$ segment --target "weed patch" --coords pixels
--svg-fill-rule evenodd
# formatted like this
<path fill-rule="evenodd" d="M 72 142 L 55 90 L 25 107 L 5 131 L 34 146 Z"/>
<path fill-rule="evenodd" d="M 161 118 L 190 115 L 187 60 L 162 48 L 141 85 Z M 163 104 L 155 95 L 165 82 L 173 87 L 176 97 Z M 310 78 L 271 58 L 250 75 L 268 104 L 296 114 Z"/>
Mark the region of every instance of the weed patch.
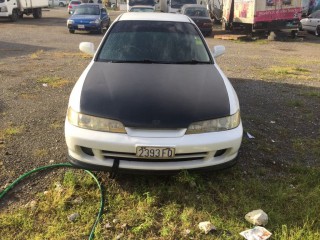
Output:
<path fill-rule="evenodd" d="M 52 77 L 44 77 L 37 80 L 38 83 L 48 84 L 50 86 L 56 88 L 62 87 L 70 83 L 70 81 L 69 80 L 58 77 L 54 77 L 56 76 Z"/>
<path fill-rule="evenodd" d="M 35 52 L 30 55 L 30 58 L 35 60 L 36 59 L 40 59 L 41 55 L 45 54 L 44 53 L 44 51 L 43 50 L 39 50 Z"/>

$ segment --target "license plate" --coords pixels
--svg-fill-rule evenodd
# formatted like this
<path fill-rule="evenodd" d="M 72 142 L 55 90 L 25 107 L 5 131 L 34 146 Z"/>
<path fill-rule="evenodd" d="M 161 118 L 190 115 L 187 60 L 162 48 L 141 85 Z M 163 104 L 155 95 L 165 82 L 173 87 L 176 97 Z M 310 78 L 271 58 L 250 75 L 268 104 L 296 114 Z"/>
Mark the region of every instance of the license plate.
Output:
<path fill-rule="evenodd" d="M 173 158 L 175 155 L 175 149 L 171 147 L 152 147 L 142 146 L 136 148 L 136 156 L 140 158 L 157 158 L 155 159 Z"/>
<path fill-rule="evenodd" d="M 83 25 L 78 25 L 79 30 L 80 29 L 84 29 L 86 27 Z"/>

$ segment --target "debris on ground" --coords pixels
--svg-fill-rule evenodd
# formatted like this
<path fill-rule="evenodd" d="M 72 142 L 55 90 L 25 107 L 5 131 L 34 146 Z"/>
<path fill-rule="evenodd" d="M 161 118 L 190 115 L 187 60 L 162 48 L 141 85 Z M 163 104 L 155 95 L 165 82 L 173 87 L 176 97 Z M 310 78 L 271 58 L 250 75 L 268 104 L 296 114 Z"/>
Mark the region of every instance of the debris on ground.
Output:
<path fill-rule="evenodd" d="M 78 213 L 74 213 L 68 216 L 68 220 L 72 222 L 76 221 L 76 219 L 80 217 L 80 214 Z"/>
<path fill-rule="evenodd" d="M 200 222 L 198 226 L 200 230 L 206 234 L 210 232 L 211 231 L 216 230 L 216 228 L 210 221 L 206 221 L 204 222 Z"/>
<path fill-rule="evenodd" d="M 254 139 L 255 137 L 248 132 L 247 133 L 247 137 L 250 139 Z"/>
<path fill-rule="evenodd" d="M 246 220 L 254 225 L 263 226 L 265 226 L 268 222 L 268 216 L 263 210 L 259 209 L 258 210 L 254 210 L 246 214 L 245 217 Z"/>
<path fill-rule="evenodd" d="M 272 234 L 266 229 L 263 227 L 257 226 L 252 229 L 246 230 L 240 233 L 240 235 L 244 237 L 245 239 L 250 240 L 265 240 L 269 238 Z"/>

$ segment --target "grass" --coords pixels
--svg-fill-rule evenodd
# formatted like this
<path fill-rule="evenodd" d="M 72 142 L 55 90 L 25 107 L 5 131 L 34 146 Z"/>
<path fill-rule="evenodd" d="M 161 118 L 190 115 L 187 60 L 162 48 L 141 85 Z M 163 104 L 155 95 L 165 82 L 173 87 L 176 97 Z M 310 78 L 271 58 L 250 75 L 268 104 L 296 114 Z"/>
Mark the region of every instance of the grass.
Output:
<path fill-rule="evenodd" d="M 316 80 L 318 79 L 311 75 L 312 71 L 309 70 L 309 69 L 297 67 L 298 66 L 289 66 L 291 67 L 285 66 L 272 66 L 270 67 L 262 70 L 261 74 L 263 78 L 274 79 L 292 79 L 304 81 L 309 80 Z"/>
<path fill-rule="evenodd" d="M 83 59 L 92 59 L 92 56 L 89 55 L 82 52 L 59 52 L 57 51 L 53 53 L 53 57 L 56 58 L 75 57 L 79 58 L 79 57 Z"/>
<path fill-rule="evenodd" d="M 33 208 L 22 206 L 16 211 L 4 214 L 2 211 L 0 217 L 0 225 L 1 239 L 79 239 L 86 238 L 94 221 L 99 205 L 99 193 L 95 184 L 89 175 L 85 175 L 79 172 L 67 171 L 61 180 L 61 187 L 57 188 L 54 184 L 46 193 L 40 193 L 35 196 L 36 202 L 36 206 Z M 81 216 L 74 222 L 68 221 L 68 216 L 76 211 Z M 75 201 L 80 195 L 85 204 L 81 204 Z"/>
<path fill-rule="evenodd" d="M 37 157 L 38 158 L 42 158 L 48 155 L 48 150 L 46 149 L 35 149 L 33 152 L 33 156 Z"/>
<path fill-rule="evenodd" d="M 62 87 L 70 83 L 70 81 L 66 79 L 55 76 L 46 76 L 48 77 L 43 77 L 37 80 L 38 83 L 47 84 L 49 86 L 56 88 Z"/>
<path fill-rule="evenodd" d="M 186 172 L 173 176 L 123 176 L 120 180 L 104 177 L 105 193 L 105 212 L 95 232 L 95 239 L 114 239 L 120 234 L 124 235 L 123 239 L 187 239 L 243 239 L 238 233 L 253 226 L 244 220 L 244 215 L 249 211 L 262 208 L 269 216 L 269 222 L 266 228 L 273 233 L 274 239 L 287 240 L 318 239 L 320 235 L 320 224 L 317 220 L 319 213 L 318 209 L 320 192 L 320 173 L 319 168 L 310 168 L 302 166 L 294 166 L 287 169 L 287 177 L 265 178 L 272 169 L 267 167 L 264 171 L 245 173 L 236 167 L 231 170 L 209 174 L 193 174 Z M 69 170 L 61 178 L 61 183 L 52 186 L 46 194 L 40 193 L 35 196 L 36 208 L 27 208 L 23 206 L 14 211 L 0 213 L 0 229 L 3 239 L 81 239 L 88 235 L 98 209 L 99 201 L 99 194 L 93 180 L 82 172 Z M 206 235 L 199 231 L 198 224 L 203 221 L 211 221 L 218 230 Z M 68 215 L 76 212 L 80 214 L 80 218 L 74 222 L 67 221 Z M 74 201 L 80 197 L 84 200 L 80 203 Z M 105 229 L 106 223 L 112 226 Z M 309 204 L 300 204 L 304 202 Z"/>
<path fill-rule="evenodd" d="M 50 123 L 50 128 L 54 129 L 55 130 L 63 128 L 63 123 L 61 122 L 55 122 L 51 124 Z"/>
<path fill-rule="evenodd" d="M 23 131 L 24 127 L 25 126 L 11 126 L 11 123 L 10 126 L 4 129 L 0 130 L 0 139 L 11 138 L 9 137 L 13 136 L 20 134 Z"/>
<path fill-rule="evenodd" d="M 40 56 L 45 53 L 44 52 L 43 50 L 39 50 L 35 52 L 30 55 L 30 58 L 33 59 L 40 59 Z"/>
<path fill-rule="evenodd" d="M 310 91 L 302 92 L 301 95 L 311 97 L 315 97 L 320 98 L 320 91 L 317 91 L 313 90 L 315 91 Z"/>

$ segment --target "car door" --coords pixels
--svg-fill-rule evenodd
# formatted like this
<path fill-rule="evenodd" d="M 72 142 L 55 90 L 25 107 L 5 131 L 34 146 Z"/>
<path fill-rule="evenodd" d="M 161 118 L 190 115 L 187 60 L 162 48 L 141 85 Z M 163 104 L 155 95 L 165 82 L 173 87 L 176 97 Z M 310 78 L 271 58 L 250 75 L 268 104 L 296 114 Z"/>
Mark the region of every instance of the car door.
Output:
<path fill-rule="evenodd" d="M 102 8 L 101 11 L 101 19 L 103 27 L 104 27 L 108 28 L 109 24 L 109 17 L 106 9 L 104 8 Z"/>
<path fill-rule="evenodd" d="M 318 25 L 319 27 L 320 23 L 320 11 L 317 11 L 313 13 L 309 16 L 313 16 L 310 18 L 309 17 L 310 23 L 310 29 L 311 31 L 315 31 Z"/>

